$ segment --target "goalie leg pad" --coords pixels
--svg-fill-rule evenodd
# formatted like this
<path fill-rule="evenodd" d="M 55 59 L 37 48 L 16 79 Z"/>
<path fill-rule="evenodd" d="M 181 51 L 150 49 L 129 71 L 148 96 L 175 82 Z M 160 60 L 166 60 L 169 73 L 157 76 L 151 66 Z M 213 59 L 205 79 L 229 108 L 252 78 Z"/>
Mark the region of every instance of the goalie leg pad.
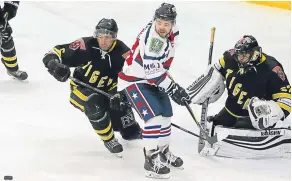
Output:
<path fill-rule="evenodd" d="M 221 142 L 215 143 L 219 148 L 218 153 L 217 151 L 216 156 L 235 158 L 257 159 L 262 158 L 290 157 L 291 149 L 291 131 L 286 128 L 274 128 L 267 130 L 254 130 L 240 129 L 227 128 L 216 126 L 214 131 L 216 135 L 216 133 L 221 131 L 224 129 L 228 129 L 229 136 Z"/>

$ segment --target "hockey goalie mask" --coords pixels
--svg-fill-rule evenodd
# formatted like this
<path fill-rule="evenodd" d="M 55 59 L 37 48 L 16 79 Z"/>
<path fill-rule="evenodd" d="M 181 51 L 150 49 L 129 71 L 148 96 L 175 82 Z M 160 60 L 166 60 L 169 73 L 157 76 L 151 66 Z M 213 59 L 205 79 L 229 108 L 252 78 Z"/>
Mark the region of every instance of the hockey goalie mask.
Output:
<path fill-rule="evenodd" d="M 260 45 L 259 47 L 257 41 L 253 36 L 247 35 L 246 35 L 237 42 L 234 48 L 235 52 L 235 58 L 240 68 L 247 68 L 253 66 L 254 66 L 260 62 L 261 56 L 262 54 Z"/>

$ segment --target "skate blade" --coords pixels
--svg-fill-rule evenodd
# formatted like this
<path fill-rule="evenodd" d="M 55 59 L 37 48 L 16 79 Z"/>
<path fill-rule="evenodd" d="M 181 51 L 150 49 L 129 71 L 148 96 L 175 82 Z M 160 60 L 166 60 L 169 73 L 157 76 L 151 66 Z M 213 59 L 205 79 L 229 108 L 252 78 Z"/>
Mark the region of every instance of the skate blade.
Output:
<path fill-rule="evenodd" d="M 182 166 L 178 167 L 172 166 L 172 167 L 180 170 L 184 170 L 184 167 Z"/>
<path fill-rule="evenodd" d="M 27 80 L 28 76 L 27 73 L 24 75 L 18 77 L 13 75 L 8 72 L 8 75 L 11 77 L 16 80 L 23 81 Z"/>
<path fill-rule="evenodd" d="M 12 75 L 9 76 L 14 80 L 21 82 L 28 82 L 27 78 L 25 79 L 23 79 L 16 77 Z"/>
<path fill-rule="evenodd" d="M 114 153 L 118 158 L 122 158 L 124 156 L 120 153 Z"/>
<path fill-rule="evenodd" d="M 179 166 L 176 166 L 169 164 L 167 165 L 170 169 L 170 167 L 182 170 L 184 169 L 183 165 Z"/>
<path fill-rule="evenodd" d="M 170 178 L 170 174 L 158 174 L 154 172 L 150 171 L 145 171 L 145 176 L 150 178 L 161 179 L 169 179 Z"/>

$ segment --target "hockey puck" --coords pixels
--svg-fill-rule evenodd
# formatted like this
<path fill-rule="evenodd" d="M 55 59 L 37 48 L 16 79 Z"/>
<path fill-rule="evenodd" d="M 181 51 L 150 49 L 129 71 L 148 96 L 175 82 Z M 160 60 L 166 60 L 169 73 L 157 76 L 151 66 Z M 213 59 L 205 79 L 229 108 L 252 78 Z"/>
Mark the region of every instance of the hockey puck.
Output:
<path fill-rule="evenodd" d="M 4 176 L 4 180 L 13 180 L 13 176 Z"/>

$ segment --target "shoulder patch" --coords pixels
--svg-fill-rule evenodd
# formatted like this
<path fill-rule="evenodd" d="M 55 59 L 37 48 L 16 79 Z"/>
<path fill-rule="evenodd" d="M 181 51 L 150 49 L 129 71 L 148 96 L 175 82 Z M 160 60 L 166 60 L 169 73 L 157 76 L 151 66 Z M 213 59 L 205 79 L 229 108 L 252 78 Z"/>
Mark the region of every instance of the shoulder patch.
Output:
<path fill-rule="evenodd" d="M 73 50 L 77 50 L 79 48 L 83 50 L 86 50 L 86 48 L 84 40 L 81 38 L 73 42 L 69 45 L 69 48 Z"/>
<path fill-rule="evenodd" d="M 125 60 L 129 55 L 130 54 L 130 50 L 126 52 L 122 55 Z"/>
<path fill-rule="evenodd" d="M 162 50 L 164 43 L 163 41 L 157 38 L 152 38 L 150 44 L 149 51 L 152 52 L 156 53 L 157 54 Z"/>
<path fill-rule="evenodd" d="M 285 81 L 286 78 L 284 73 L 281 67 L 279 66 L 277 66 L 273 68 L 272 71 L 276 73 L 279 77 L 281 80 Z"/>

